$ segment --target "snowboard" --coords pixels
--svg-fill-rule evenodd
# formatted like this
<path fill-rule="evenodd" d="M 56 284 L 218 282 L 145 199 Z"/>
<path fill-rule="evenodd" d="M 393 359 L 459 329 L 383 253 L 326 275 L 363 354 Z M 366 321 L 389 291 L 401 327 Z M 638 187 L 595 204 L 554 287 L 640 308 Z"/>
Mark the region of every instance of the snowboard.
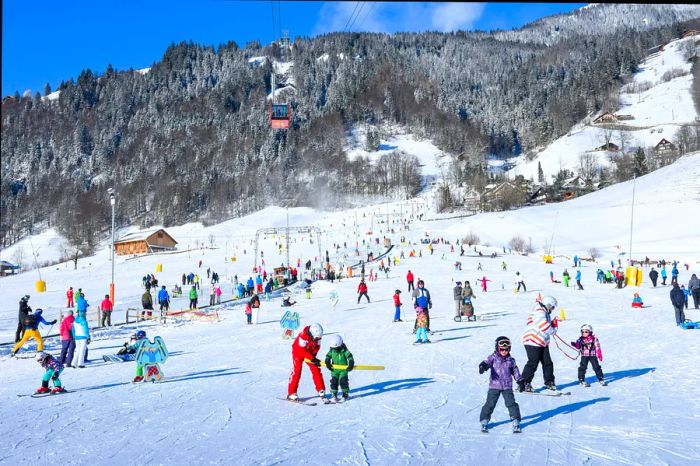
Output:
<path fill-rule="evenodd" d="M 117 363 L 135 361 L 135 354 L 123 354 L 121 355 L 117 354 L 114 354 L 110 355 L 104 355 L 102 359 L 106 362 L 112 362 Z"/>

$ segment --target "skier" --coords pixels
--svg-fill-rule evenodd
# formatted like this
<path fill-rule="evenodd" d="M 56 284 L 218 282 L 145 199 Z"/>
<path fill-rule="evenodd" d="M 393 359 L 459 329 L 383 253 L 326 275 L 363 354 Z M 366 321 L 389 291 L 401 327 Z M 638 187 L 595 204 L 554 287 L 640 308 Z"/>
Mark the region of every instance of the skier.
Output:
<path fill-rule="evenodd" d="M 553 271 L 550 270 L 549 274 L 550 278 L 550 282 L 554 283 L 554 275 Z"/>
<path fill-rule="evenodd" d="M 167 290 L 164 284 L 159 291 L 157 297 L 159 304 L 159 309 L 161 313 L 164 311 L 169 311 L 170 297 Z"/>
<path fill-rule="evenodd" d="M 418 279 L 417 286 L 412 295 L 413 299 L 413 304 L 417 314 L 422 311 L 426 313 L 426 326 L 427 332 L 430 332 L 430 319 L 429 310 L 432 309 L 432 303 L 430 293 L 425 287 L 423 279 Z M 417 317 L 414 327 L 414 333 L 417 331 L 418 319 Z"/>
<path fill-rule="evenodd" d="M 428 314 L 425 310 L 421 308 L 417 308 L 416 327 L 416 339 L 415 343 L 431 343 L 427 336 L 429 322 L 428 318 Z"/>
<path fill-rule="evenodd" d="M 84 368 L 87 352 L 87 345 L 91 342 L 88 323 L 84 314 L 79 312 L 73 323 L 71 330 L 72 335 L 75 342 L 75 352 L 71 364 L 73 367 Z"/>
<path fill-rule="evenodd" d="M 486 402 L 481 410 L 480 417 L 481 429 L 484 433 L 488 432 L 488 424 L 500 396 L 502 395 L 511 419 L 514 433 L 519 433 L 521 417 L 519 406 L 515 400 L 512 387 L 512 379 L 520 380 L 520 373 L 516 361 L 510 354 L 511 344 L 510 340 L 504 336 L 499 336 L 495 342 L 495 351 L 479 364 L 479 373 L 482 374 L 490 369 L 490 377 L 489 388 Z"/>
<path fill-rule="evenodd" d="M 662 285 L 666 285 L 667 273 L 665 266 L 663 266 L 661 271 Z"/>
<path fill-rule="evenodd" d="M 671 273 L 672 275 L 672 279 L 671 283 L 677 282 L 678 280 L 679 271 L 675 262 L 674 263 Z"/>
<path fill-rule="evenodd" d="M 633 302 L 632 300 L 631 306 L 634 308 L 643 308 L 643 303 L 642 299 L 639 295 L 639 293 L 634 293 Z"/>
<path fill-rule="evenodd" d="M 503 261 L 501 265 L 502 265 L 502 270 L 505 271 L 507 270 L 507 265 L 505 261 Z"/>
<path fill-rule="evenodd" d="M 577 255 L 576 254 L 573 258 L 574 263 L 574 267 L 578 267 L 579 259 Z"/>
<path fill-rule="evenodd" d="M 553 362 L 549 350 L 550 337 L 556 333 L 558 325 L 557 318 L 551 319 L 551 313 L 557 306 L 557 300 L 551 296 L 545 296 L 537 305 L 533 312 L 528 317 L 526 331 L 522 339 L 528 359 L 523 371 L 522 377 L 518 382 L 519 391 L 533 391 L 531 383 L 538 365 L 542 363 L 545 385 L 548 389 L 556 390 Z"/>
<path fill-rule="evenodd" d="M 688 283 L 688 289 L 693 298 L 694 308 L 696 309 L 700 308 L 700 281 L 696 274 L 692 274 L 691 278 Z"/>
<path fill-rule="evenodd" d="M 33 314 L 29 313 L 25 318 L 23 324 L 24 333 L 21 339 L 16 343 L 11 352 L 11 356 L 14 356 L 21 347 L 32 337 L 37 343 L 37 352 L 43 351 L 43 340 L 37 326 L 41 323 L 45 325 L 54 325 L 58 320 L 54 320 L 48 323 L 42 316 L 42 309 L 37 309 Z"/>
<path fill-rule="evenodd" d="M 367 302 L 370 303 L 370 299 L 367 293 L 368 289 L 367 284 L 366 284 L 364 279 L 361 279 L 361 280 L 358 286 L 358 297 L 357 302 L 359 305 L 361 297 L 364 296 L 367 298 Z"/>
<path fill-rule="evenodd" d="M 25 295 L 20 299 L 19 306 L 18 319 L 18 323 L 16 331 L 15 343 L 19 342 L 23 336 L 24 326 L 24 322 L 26 318 L 32 311 L 31 307 L 28 306 L 29 295 Z"/>
<path fill-rule="evenodd" d="M 67 314 L 63 319 L 60 326 L 61 350 L 59 363 L 66 364 L 67 360 L 69 368 L 74 355 L 75 343 L 71 331 L 74 320 L 74 315 L 73 310 L 69 310 Z"/>
<path fill-rule="evenodd" d="M 35 394 L 61 393 L 65 391 L 60 381 L 59 377 L 64 367 L 58 360 L 49 354 L 42 351 L 39 351 L 36 356 L 37 361 L 46 371 L 42 379 L 42 386 L 36 390 Z M 50 379 L 53 383 L 53 389 L 50 391 L 48 387 Z"/>
<path fill-rule="evenodd" d="M 583 290 L 583 288 L 581 282 L 581 273 L 580 269 L 577 269 L 576 275 L 575 277 L 578 288 L 578 290 Z"/>
<path fill-rule="evenodd" d="M 222 292 L 221 288 L 218 283 L 217 283 L 215 287 L 216 302 L 217 306 L 219 304 L 221 304 L 221 298 Z"/>
<path fill-rule="evenodd" d="M 685 296 L 683 292 L 680 288 L 677 282 L 675 282 L 672 289 L 670 293 L 670 297 L 675 313 L 676 324 L 679 325 L 685 321 L 684 306 L 685 300 Z"/>
<path fill-rule="evenodd" d="M 482 265 L 479 261 L 477 268 L 478 271 L 482 271 Z"/>
<path fill-rule="evenodd" d="M 563 282 L 565 286 L 565 287 L 569 287 L 569 282 L 570 276 L 568 271 L 565 267 L 565 269 L 563 273 Z"/>
<path fill-rule="evenodd" d="M 288 296 L 288 297 L 283 298 L 282 308 L 283 307 L 290 307 L 297 303 L 295 302 L 297 301 L 292 301 L 291 297 Z"/>
<path fill-rule="evenodd" d="M 113 309 L 113 305 L 109 298 L 109 294 L 106 294 L 105 297 L 100 304 L 101 315 L 101 319 L 100 326 L 103 327 L 107 326 L 111 326 L 111 316 Z"/>
<path fill-rule="evenodd" d="M 67 302 L 67 308 L 75 307 L 74 306 L 74 292 L 72 287 L 69 287 L 68 291 L 66 292 Z"/>
<path fill-rule="evenodd" d="M 410 269 L 408 271 L 406 277 L 406 278 L 408 285 L 408 292 L 415 289 L 414 282 L 414 276 Z"/>
<path fill-rule="evenodd" d="M 331 402 L 342 402 L 348 399 L 349 395 L 349 383 L 348 372 L 352 371 L 354 367 L 354 359 L 352 353 L 349 351 L 340 335 L 336 334 L 331 337 L 330 348 L 325 358 L 325 364 L 327 369 L 331 371 L 330 388 L 331 386 Z M 337 369 L 332 366 L 337 365 L 347 365 L 346 369 Z M 339 386 L 342 393 L 342 397 L 337 395 Z"/>
<path fill-rule="evenodd" d="M 476 298 L 471 288 L 469 281 L 465 281 L 465 284 L 463 288 L 461 301 L 462 309 L 461 316 L 467 316 L 467 321 L 476 321 L 476 317 L 474 315 L 474 308 L 472 300 Z"/>
<path fill-rule="evenodd" d="M 460 281 L 457 281 L 453 290 L 453 298 L 456 306 L 455 313 L 455 321 L 461 321 L 462 293 L 463 289 Z"/>
<path fill-rule="evenodd" d="M 299 399 L 297 392 L 302 370 L 302 366 L 307 358 L 310 362 L 307 363 L 312 375 L 314 384 L 320 398 L 325 402 L 325 384 L 320 369 L 320 362 L 316 356 L 320 348 L 321 341 L 323 334 L 323 329 L 320 324 L 315 323 L 304 328 L 296 338 L 292 346 L 292 358 L 293 366 L 289 377 L 288 392 L 287 399 L 298 403 Z"/>
<path fill-rule="evenodd" d="M 142 330 L 137 331 L 129 345 L 126 346 L 126 350 L 123 354 L 135 354 L 138 350 L 139 346 L 142 344 L 146 337 L 146 332 Z M 136 374 L 132 382 L 133 383 L 142 382 L 144 378 L 143 373 L 144 366 L 137 362 L 136 367 Z"/>
<path fill-rule="evenodd" d="M 402 305 L 400 298 L 401 291 L 397 289 L 396 291 L 395 289 L 395 294 L 393 295 L 393 299 L 395 307 L 395 313 L 393 322 L 403 322 L 400 318 L 401 307 Z"/>
<path fill-rule="evenodd" d="M 146 318 L 146 315 L 149 319 L 152 316 L 153 306 L 152 298 L 150 293 L 148 290 L 143 293 L 141 300 L 142 302 L 142 307 L 141 316 L 140 316 L 142 320 Z"/>
<path fill-rule="evenodd" d="M 188 296 L 190 301 L 189 305 L 189 309 L 192 310 L 197 309 L 198 294 L 197 293 L 196 286 L 193 285 L 190 290 Z"/>
<path fill-rule="evenodd" d="M 251 299 L 248 302 L 245 307 L 245 312 L 247 320 L 247 324 L 252 325 L 252 317 L 253 311 L 255 308 L 256 317 L 255 322 L 257 325 L 257 310 L 260 306 L 260 300 L 257 295 L 253 295 Z"/>
<path fill-rule="evenodd" d="M 523 291 L 526 292 L 526 285 L 525 287 L 524 279 L 520 272 L 516 272 L 516 276 L 515 278 L 517 286 L 516 292 L 519 292 L 521 286 L 523 287 Z"/>
<path fill-rule="evenodd" d="M 478 282 L 481 282 L 482 292 L 487 292 L 487 282 L 488 282 L 492 281 L 488 279 L 485 276 L 481 279 L 477 279 Z"/>
<path fill-rule="evenodd" d="M 603 372 L 598 361 L 602 362 L 603 358 L 602 352 L 599 340 L 593 333 L 592 327 L 587 324 L 581 325 L 581 336 L 576 341 L 572 341 L 571 345 L 579 350 L 581 354 L 581 359 L 578 371 L 579 384 L 588 387 L 591 385 L 585 380 L 585 376 L 588 364 L 590 362 L 601 386 L 604 386 L 608 384 L 605 382 Z"/>

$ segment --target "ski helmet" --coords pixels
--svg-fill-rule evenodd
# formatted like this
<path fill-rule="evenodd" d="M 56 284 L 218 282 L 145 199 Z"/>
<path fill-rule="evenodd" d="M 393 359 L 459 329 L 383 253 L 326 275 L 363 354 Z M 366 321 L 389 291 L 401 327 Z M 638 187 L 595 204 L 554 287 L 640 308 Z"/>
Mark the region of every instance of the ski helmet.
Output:
<path fill-rule="evenodd" d="M 321 325 L 317 323 L 315 323 L 309 326 L 309 333 L 312 337 L 314 339 L 321 339 L 323 335 L 323 329 Z"/>
<path fill-rule="evenodd" d="M 511 343 L 508 337 L 504 336 L 499 336 L 495 341 L 495 349 L 497 350 L 500 348 L 509 348 L 511 347 Z"/>
<path fill-rule="evenodd" d="M 43 362 L 49 355 L 48 353 L 41 351 L 36 354 L 36 361 L 41 362 Z"/>
<path fill-rule="evenodd" d="M 142 340 L 140 339 L 146 338 L 146 332 L 142 330 L 138 330 L 140 331 L 136 332 L 135 337 L 138 340 Z"/>
<path fill-rule="evenodd" d="M 330 347 L 333 348 L 338 348 L 343 345 L 343 341 L 342 337 L 338 334 L 337 334 L 330 336 Z"/>
<path fill-rule="evenodd" d="M 556 308 L 558 304 L 556 298 L 555 298 L 551 296 L 546 296 L 542 298 L 541 303 L 548 311 L 551 311 Z"/>
<path fill-rule="evenodd" d="M 39 308 L 37 308 L 34 312 L 35 315 L 41 315 L 43 313 L 43 309 Z"/>
<path fill-rule="evenodd" d="M 580 330 L 583 331 L 583 330 L 587 330 L 592 334 L 593 334 L 593 330 L 591 325 L 587 324 L 583 324 L 585 325 L 582 325 Z"/>

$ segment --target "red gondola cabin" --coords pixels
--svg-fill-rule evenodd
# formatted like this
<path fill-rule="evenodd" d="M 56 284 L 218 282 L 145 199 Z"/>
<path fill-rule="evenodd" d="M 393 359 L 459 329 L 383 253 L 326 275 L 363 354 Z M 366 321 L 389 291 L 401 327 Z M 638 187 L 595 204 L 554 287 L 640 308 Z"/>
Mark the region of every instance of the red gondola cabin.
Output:
<path fill-rule="evenodd" d="M 288 104 L 270 104 L 270 120 L 271 128 L 276 129 L 288 129 L 290 121 L 291 115 L 291 106 Z"/>

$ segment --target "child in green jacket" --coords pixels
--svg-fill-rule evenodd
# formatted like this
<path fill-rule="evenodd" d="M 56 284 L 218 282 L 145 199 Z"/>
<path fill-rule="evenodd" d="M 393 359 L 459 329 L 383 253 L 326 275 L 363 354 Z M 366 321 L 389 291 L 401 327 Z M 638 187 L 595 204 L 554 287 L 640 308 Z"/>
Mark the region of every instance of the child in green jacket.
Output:
<path fill-rule="evenodd" d="M 352 354 L 347 348 L 340 335 L 336 334 L 331 336 L 330 349 L 325 358 L 325 365 L 331 372 L 331 401 L 336 402 L 341 402 L 346 400 L 349 396 L 349 385 L 348 372 L 352 370 L 354 366 L 354 360 Z M 340 369 L 332 368 L 337 365 L 347 366 L 346 368 Z M 338 389 L 339 385 L 342 391 L 342 398 L 338 396 Z"/>

